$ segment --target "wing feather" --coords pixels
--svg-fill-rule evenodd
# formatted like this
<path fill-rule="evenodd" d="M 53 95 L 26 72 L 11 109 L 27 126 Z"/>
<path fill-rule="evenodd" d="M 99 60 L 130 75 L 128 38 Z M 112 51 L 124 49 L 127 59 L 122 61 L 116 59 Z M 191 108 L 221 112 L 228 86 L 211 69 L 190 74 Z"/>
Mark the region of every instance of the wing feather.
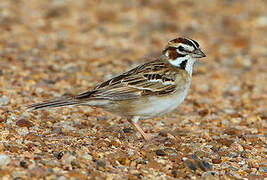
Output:
<path fill-rule="evenodd" d="M 99 99 L 118 100 L 122 100 L 139 98 L 143 96 L 153 95 L 157 94 L 158 95 L 163 95 L 174 92 L 176 89 L 176 83 L 175 83 L 177 75 L 177 71 L 170 71 L 167 64 L 161 61 L 156 60 L 142 65 L 122 74 L 111 79 L 97 86 L 92 90 L 81 94 L 75 97 L 80 100 L 89 99 Z"/>

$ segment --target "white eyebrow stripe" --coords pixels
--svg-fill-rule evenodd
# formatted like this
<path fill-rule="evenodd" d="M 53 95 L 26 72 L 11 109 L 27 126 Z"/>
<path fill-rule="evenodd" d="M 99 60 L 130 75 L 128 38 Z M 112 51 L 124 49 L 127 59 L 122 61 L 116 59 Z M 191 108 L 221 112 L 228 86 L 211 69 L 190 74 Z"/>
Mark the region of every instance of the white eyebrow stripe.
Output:
<path fill-rule="evenodd" d="M 189 41 L 193 44 L 194 48 L 198 49 L 198 48 L 194 41 L 190 39 L 186 39 Z"/>
<path fill-rule="evenodd" d="M 183 47 L 186 47 L 189 51 L 193 51 L 195 48 L 189 45 L 184 44 L 180 43 Z"/>

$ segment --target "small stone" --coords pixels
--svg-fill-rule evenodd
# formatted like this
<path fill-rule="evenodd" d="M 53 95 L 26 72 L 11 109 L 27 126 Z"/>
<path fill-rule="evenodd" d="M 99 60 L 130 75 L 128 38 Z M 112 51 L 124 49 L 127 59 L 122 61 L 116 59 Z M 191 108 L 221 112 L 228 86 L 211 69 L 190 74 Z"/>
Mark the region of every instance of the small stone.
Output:
<path fill-rule="evenodd" d="M 267 16 L 262 16 L 258 17 L 257 21 L 257 25 L 261 27 L 266 27 L 267 25 Z"/>
<path fill-rule="evenodd" d="M 16 123 L 17 126 L 21 127 L 25 127 L 29 128 L 34 126 L 32 122 L 29 121 L 22 118 L 23 119 L 19 119 Z"/>
<path fill-rule="evenodd" d="M 160 136 L 167 137 L 168 135 L 168 131 L 164 130 L 160 130 L 159 135 Z"/>
<path fill-rule="evenodd" d="M 209 156 L 208 155 L 208 153 L 204 151 L 200 150 L 195 152 L 195 156 L 197 156 L 201 158 Z"/>
<path fill-rule="evenodd" d="M 76 157 L 69 153 L 65 153 L 61 159 L 61 161 L 66 165 L 70 165 L 75 159 L 76 161 Z"/>
<path fill-rule="evenodd" d="M 228 147 L 233 143 L 233 140 L 225 138 L 221 138 L 217 140 L 217 142 L 222 144 Z"/>
<path fill-rule="evenodd" d="M 244 150 L 244 148 L 242 147 L 243 146 L 237 143 L 232 143 L 230 147 L 231 150 L 235 152 L 243 152 Z"/>
<path fill-rule="evenodd" d="M 61 176 L 57 179 L 60 180 L 66 180 L 66 177 L 62 176 Z"/>
<path fill-rule="evenodd" d="M 123 131 L 125 133 L 133 133 L 134 132 L 132 128 L 124 128 Z"/>
<path fill-rule="evenodd" d="M 20 161 L 20 166 L 24 168 L 28 168 L 28 165 L 26 161 Z"/>
<path fill-rule="evenodd" d="M 208 109 L 204 109 L 202 110 L 201 110 L 197 113 L 202 117 L 204 117 L 210 114 L 212 112 Z"/>
<path fill-rule="evenodd" d="M 230 169 L 234 171 L 238 171 L 239 169 L 238 168 L 233 166 L 229 166 Z"/>
<path fill-rule="evenodd" d="M 4 167 L 8 165 L 9 164 L 11 160 L 9 156 L 3 154 L 1 155 L 0 156 L 0 167 Z"/>
<path fill-rule="evenodd" d="M 253 168 L 259 168 L 259 162 L 258 164 L 257 160 L 252 159 L 248 161 L 249 166 Z"/>
<path fill-rule="evenodd" d="M 162 168 L 162 165 L 156 161 L 154 160 L 152 160 L 148 162 L 147 167 L 149 168 L 158 169 Z"/>
<path fill-rule="evenodd" d="M 112 140 L 110 143 L 111 145 L 118 148 L 119 146 L 120 148 L 120 142 L 118 141 Z"/>
<path fill-rule="evenodd" d="M 88 161 L 92 161 L 92 159 L 93 159 L 91 155 L 86 152 L 87 153 L 84 153 L 82 157 L 86 160 Z"/>
<path fill-rule="evenodd" d="M 237 136 L 241 136 L 243 132 L 241 130 L 234 128 L 228 128 L 224 130 L 224 133 L 230 135 Z"/>
<path fill-rule="evenodd" d="M 160 149 L 158 150 L 156 150 L 156 155 L 161 156 L 165 156 L 167 154 L 163 151 L 165 150 Z"/>
<path fill-rule="evenodd" d="M 102 170 L 100 169 L 104 169 L 106 165 L 106 162 L 103 160 L 97 160 L 96 163 L 97 169 Z"/>
<path fill-rule="evenodd" d="M 45 173 L 45 169 L 43 167 L 39 166 L 35 166 L 28 171 L 35 176 L 40 176 Z"/>
<path fill-rule="evenodd" d="M 28 128 L 24 127 L 20 127 L 22 128 L 18 128 L 17 131 L 19 135 L 24 136 L 28 135 L 29 131 Z"/>
<path fill-rule="evenodd" d="M 184 157 L 183 159 L 188 167 L 192 170 L 195 171 L 197 168 L 192 162 L 187 159 L 189 158 Z"/>
<path fill-rule="evenodd" d="M 55 157 L 59 160 L 63 157 L 64 153 L 65 152 L 61 151 L 60 152 L 55 154 Z"/>
<path fill-rule="evenodd" d="M 172 174 L 174 178 L 176 178 L 178 173 L 177 174 L 177 170 L 172 170 L 171 174 Z"/>
<path fill-rule="evenodd" d="M 9 100 L 7 96 L 3 95 L 4 96 L 0 97 L 0 105 L 5 105 L 9 103 Z"/>
<path fill-rule="evenodd" d="M 76 170 L 76 168 L 81 168 L 81 167 L 80 163 L 76 160 L 72 160 L 71 162 L 72 168 L 73 166 Z"/>
<path fill-rule="evenodd" d="M 215 164 L 219 164 L 223 161 L 219 158 L 214 158 L 216 159 L 212 159 L 212 163 Z"/>
<path fill-rule="evenodd" d="M 97 116 L 97 121 L 107 121 L 109 119 L 105 116 L 99 116 L 98 118 Z"/>
<path fill-rule="evenodd" d="M 214 171 L 206 171 L 208 172 L 204 172 L 202 175 L 202 179 L 205 180 L 217 180 L 218 178 L 218 172 Z"/>
<path fill-rule="evenodd" d="M 267 173 L 267 167 L 259 167 L 259 171 L 265 173 Z"/>
<path fill-rule="evenodd" d="M 212 168 L 212 165 L 211 165 L 207 162 L 203 160 L 201 161 L 203 165 L 203 166 L 209 170 L 213 169 Z"/>
<path fill-rule="evenodd" d="M 76 128 L 64 123 L 65 124 L 62 124 L 63 129 L 61 130 L 65 132 L 65 131 L 69 132 L 78 130 Z"/>
<path fill-rule="evenodd" d="M 203 160 L 202 160 L 195 155 L 192 155 L 192 157 L 195 161 L 196 165 L 203 171 L 206 171 L 206 168 L 210 170 L 211 168 L 210 164 L 207 162 Z"/>

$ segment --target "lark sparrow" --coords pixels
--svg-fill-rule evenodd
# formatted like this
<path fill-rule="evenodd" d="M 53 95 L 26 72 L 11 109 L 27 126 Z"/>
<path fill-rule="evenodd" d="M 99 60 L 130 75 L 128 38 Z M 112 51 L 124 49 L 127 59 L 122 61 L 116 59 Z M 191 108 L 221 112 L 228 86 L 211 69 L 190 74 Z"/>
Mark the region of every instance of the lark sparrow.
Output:
<path fill-rule="evenodd" d="M 48 100 L 48 101 L 27 106 L 28 110 L 33 110 L 71 105 L 85 105 L 99 107 L 124 117 L 139 131 L 145 140 L 148 140 L 149 138 L 137 123 L 140 118 L 145 119 L 163 115 L 177 108 L 184 100 L 187 94 L 191 81 L 193 66 L 196 58 L 201 58 L 206 56 L 201 50 L 197 42 L 188 38 L 175 38 L 177 39 L 170 40 L 159 58 L 141 65 L 98 85 L 93 89 L 77 95 L 69 97 L 64 97 L 57 99 Z"/>

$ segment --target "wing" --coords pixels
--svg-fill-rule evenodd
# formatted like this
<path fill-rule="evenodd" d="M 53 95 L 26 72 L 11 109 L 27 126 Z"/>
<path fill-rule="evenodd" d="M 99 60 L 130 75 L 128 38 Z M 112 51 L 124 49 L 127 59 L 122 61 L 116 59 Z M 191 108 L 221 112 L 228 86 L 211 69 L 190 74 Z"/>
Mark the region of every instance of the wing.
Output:
<path fill-rule="evenodd" d="M 153 61 L 137 67 L 131 70 L 111 79 L 99 85 L 92 90 L 78 95 L 77 94 L 76 99 L 84 100 L 87 99 L 97 99 L 120 100 L 133 99 L 138 98 L 143 96 L 156 95 L 162 95 L 171 93 L 176 90 L 176 83 L 177 71 L 170 71 L 167 64 L 158 60 Z"/>

